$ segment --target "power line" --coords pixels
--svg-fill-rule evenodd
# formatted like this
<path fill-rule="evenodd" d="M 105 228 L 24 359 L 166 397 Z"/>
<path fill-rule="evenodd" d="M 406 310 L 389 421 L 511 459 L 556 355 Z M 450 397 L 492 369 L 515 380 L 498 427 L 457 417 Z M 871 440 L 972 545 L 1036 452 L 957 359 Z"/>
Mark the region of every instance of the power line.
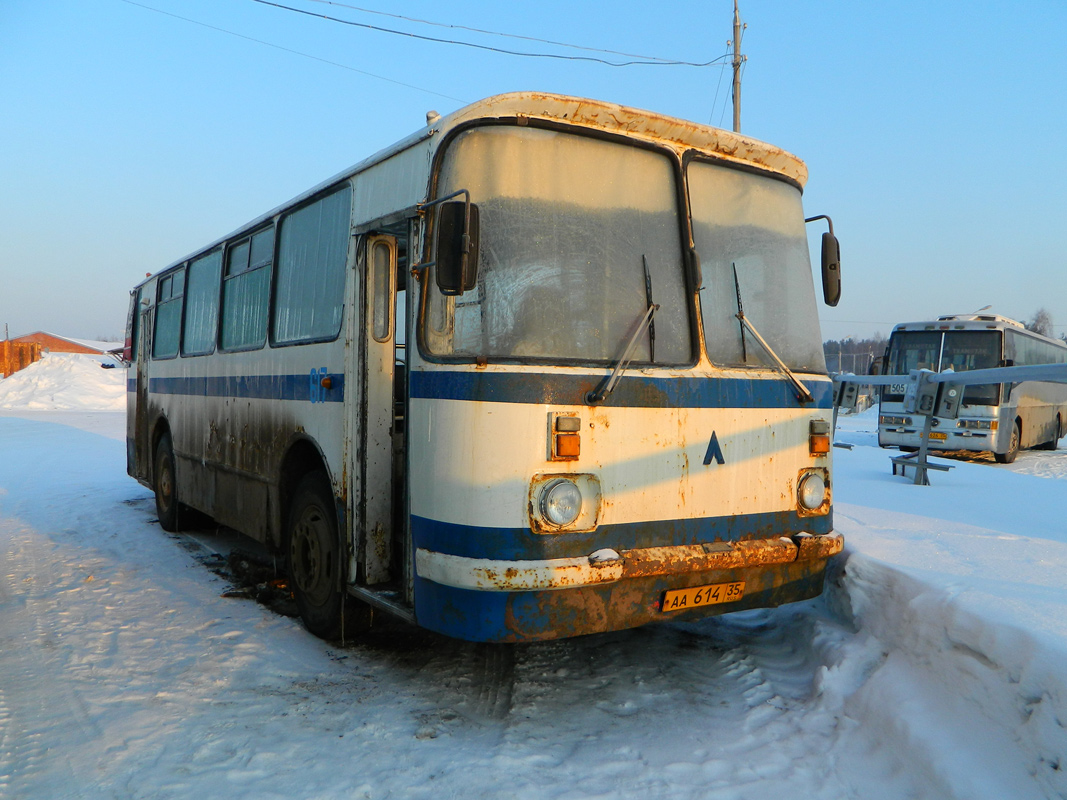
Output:
<path fill-rule="evenodd" d="M 516 34 L 494 31 L 466 26 L 443 23 L 360 7 L 338 2 L 334 0 L 306 0 L 310 2 L 314 2 L 346 8 L 368 14 L 380 16 L 442 28 L 465 31 L 480 34 L 527 41 L 560 47 L 627 57 L 659 62 L 672 65 L 677 64 L 691 66 L 706 66 L 706 64 L 696 64 L 688 62 L 681 62 L 654 56 L 650 56 L 606 49 L 595 48 Z"/>
<path fill-rule="evenodd" d="M 432 37 L 343 19 L 292 7 L 266 0 L 253 0 L 253 2 L 328 21 L 374 31 L 426 41 L 465 47 L 503 54 L 524 57 L 561 60 L 594 62 L 613 67 L 640 66 L 676 66 L 707 67 L 721 61 L 725 56 L 701 63 L 676 60 L 634 60 L 622 62 L 615 62 L 592 56 L 571 56 L 556 54 L 527 52 L 512 50 L 467 42 Z"/>
<path fill-rule="evenodd" d="M 460 103 L 465 103 L 465 100 L 369 72 L 344 64 L 326 59 L 242 34 L 193 19 L 159 9 L 131 0 L 120 0 L 122 2 L 219 32 L 242 39 L 350 71 L 372 78 Z"/>

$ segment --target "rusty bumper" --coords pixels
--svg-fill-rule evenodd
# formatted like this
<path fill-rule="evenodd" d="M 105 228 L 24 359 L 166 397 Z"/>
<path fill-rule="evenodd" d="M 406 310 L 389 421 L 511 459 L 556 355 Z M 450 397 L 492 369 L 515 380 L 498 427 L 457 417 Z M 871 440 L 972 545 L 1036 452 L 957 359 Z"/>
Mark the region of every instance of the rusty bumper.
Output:
<path fill-rule="evenodd" d="M 497 592 L 515 592 L 569 589 L 643 578 L 678 576 L 721 570 L 790 564 L 794 562 L 825 560 L 843 549 L 843 536 L 833 533 L 818 536 L 802 533 L 795 536 L 776 539 L 646 548 L 620 551 L 602 550 L 583 557 L 537 560 L 509 561 L 463 557 L 421 549 L 416 550 L 416 571 L 419 577 L 446 586 L 463 589 Z"/>

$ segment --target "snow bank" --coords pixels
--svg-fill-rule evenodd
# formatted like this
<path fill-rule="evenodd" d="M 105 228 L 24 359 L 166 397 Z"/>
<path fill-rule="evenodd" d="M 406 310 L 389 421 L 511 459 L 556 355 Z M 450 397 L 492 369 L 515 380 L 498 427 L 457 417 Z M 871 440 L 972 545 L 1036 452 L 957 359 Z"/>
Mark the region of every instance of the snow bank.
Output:
<path fill-rule="evenodd" d="M 828 629 L 822 634 L 829 664 L 815 681 L 826 707 L 855 726 L 855 742 L 841 742 L 841 754 L 878 748 L 896 759 L 898 773 L 908 776 L 919 796 L 980 799 L 1067 797 L 1067 528 L 1062 510 L 1067 506 L 1067 480 L 1041 480 L 993 465 L 951 459 L 952 472 L 932 475 L 933 486 L 916 486 L 890 472 L 889 451 L 859 446 L 853 451 L 836 450 L 835 526 L 848 541 L 847 559 L 829 590 L 830 600 L 854 618 L 856 634 L 847 637 Z M 862 443 L 877 420 L 872 411 L 865 420 L 848 421 L 841 439 Z M 1051 477 L 1058 453 L 1032 454 L 1045 467 L 1026 471 Z"/>
<path fill-rule="evenodd" d="M 104 411 L 120 411 L 126 408 L 126 369 L 109 357 L 77 354 L 47 353 L 38 362 L 0 381 L 0 409 Z M 102 369 L 103 364 L 113 365 L 113 369 Z"/>

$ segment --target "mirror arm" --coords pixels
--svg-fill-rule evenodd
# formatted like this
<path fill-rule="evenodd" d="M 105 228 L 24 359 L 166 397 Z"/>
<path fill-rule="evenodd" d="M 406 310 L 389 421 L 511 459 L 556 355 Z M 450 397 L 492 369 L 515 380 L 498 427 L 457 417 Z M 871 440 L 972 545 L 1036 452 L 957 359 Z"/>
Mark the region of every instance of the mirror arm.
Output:
<path fill-rule="evenodd" d="M 822 219 L 826 220 L 828 224 L 830 234 L 833 235 L 833 226 L 831 218 L 827 215 L 818 215 L 804 220 L 805 224 Z"/>
<path fill-rule="evenodd" d="M 462 195 L 464 199 L 465 212 L 464 217 L 464 229 L 462 238 L 463 266 L 465 274 L 470 247 L 470 239 L 471 197 L 469 190 L 461 189 L 435 200 L 416 204 L 417 211 L 421 213 L 431 208 L 453 199 Z M 428 268 L 436 265 L 436 260 L 420 263 L 419 268 Z"/>

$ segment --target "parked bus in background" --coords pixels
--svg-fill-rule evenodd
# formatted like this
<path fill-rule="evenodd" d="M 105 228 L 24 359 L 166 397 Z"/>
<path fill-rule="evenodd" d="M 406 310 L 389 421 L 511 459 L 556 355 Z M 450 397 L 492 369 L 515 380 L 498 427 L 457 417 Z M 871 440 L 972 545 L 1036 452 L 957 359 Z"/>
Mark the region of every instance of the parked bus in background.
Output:
<path fill-rule="evenodd" d="M 155 274 L 133 290 L 128 329 L 128 472 L 155 492 L 159 521 L 166 530 L 180 529 L 185 508 L 194 508 L 276 550 L 306 627 L 333 638 L 379 609 L 455 638 L 511 642 L 557 638 L 802 600 L 821 593 L 827 559 L 843 547 L 832 526 L 830 425 L 833 389 L 824 364 L 801 196 L 807 173 L 803 162 L 778 148 L 722 130 L 605 103 L 564 96 L 518 93 L 489 98 L 442 118 L 430 113 L 426 128 Z M 829 303 L 839 296 L 838 248 L 831 230 L 823 235 L 823 289 Z"/>
<path fill-rule="evenodd" d="M 1023 366 L 1067 363 L 1067 343 L 1026 330 L 1022 324 L 996 314 L 944 315 L 935 321 L 897 324 L 887 346 L 885 374 L 908 375 L 911 370 L 962 371 L 1007 366 Z M 1035 448 L 1054 449 L 1067 429 L 1067 384 L 1029 381 L 1018 383 L 966 386 L 958 419 L 932 418 L 928 448 L 953 451 L 991 451 L 998 463 L 1012 463 L 1020 449 Z M 880 402 L 878 436 L 881 447 L 919 448 L 924 417 L 904 413 L 904 384 L 883 387 Z"/>

